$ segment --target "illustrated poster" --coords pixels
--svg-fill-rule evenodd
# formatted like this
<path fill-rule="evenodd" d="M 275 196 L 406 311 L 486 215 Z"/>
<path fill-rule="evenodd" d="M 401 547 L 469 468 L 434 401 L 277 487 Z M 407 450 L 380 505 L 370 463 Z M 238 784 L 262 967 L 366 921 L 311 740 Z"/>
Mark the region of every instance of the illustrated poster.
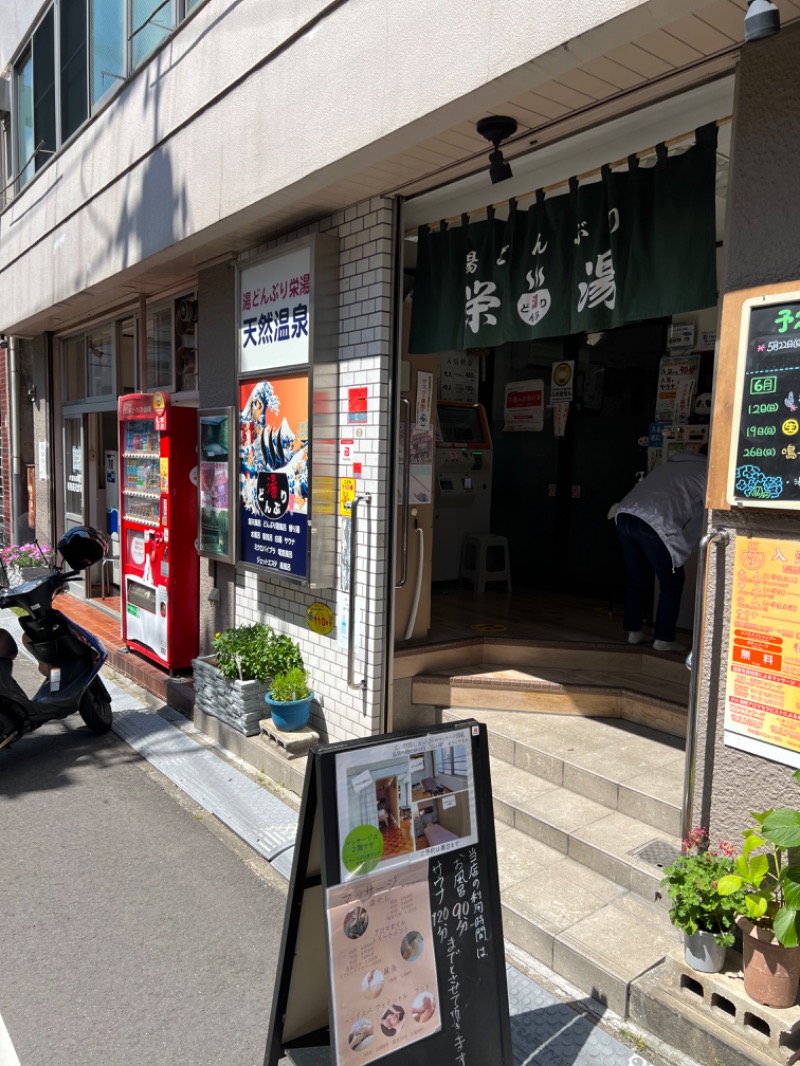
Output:
<path fill-rule="evenodd" d="M 307 530 L 309 495 L 308 460 L 309 433 L 308 424 L 308 376 L 306 371 L 265 380 L 252 380 L 240 383 L 240 556 L 242 562 L 295 577 L 307 578 Z"/>
<path fill-rule="evenodd" d="M 331 974 L 336 1060 L 337 1064 L 372 1062 L 440 1031 L 442 1026 L 437 984 L 437 972 L 428 879 L 428 863 L 423 859 L 394 872 L 376 873 L 351 884 L 343 884 L 327 890 L 326 902 L 329 957 L 335 961 Z"/>

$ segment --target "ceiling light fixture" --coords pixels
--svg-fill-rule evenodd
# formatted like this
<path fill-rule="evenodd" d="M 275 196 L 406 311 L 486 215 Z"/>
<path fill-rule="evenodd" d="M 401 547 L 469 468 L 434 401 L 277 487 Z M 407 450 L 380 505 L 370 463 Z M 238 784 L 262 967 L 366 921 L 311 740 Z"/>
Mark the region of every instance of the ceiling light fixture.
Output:
<path fill-rule="evenodd" d="M 515 119 L 505 116 L 490 116 L 479 120 L 476 127 L 478 133 L 492 143 L 494 148 L 489 157 L 490 163 L 489 172 L 490 178 L 493 185 L 513 177 L 510 164 L 506 162 L 499 147 L 500 143 L 515 133 L 517 129 L 517 123 Z"/>
<path fill-rule="evenodd" d="M 748 0 L 748 9 L 744 19 L 745 43 L 760 40 L 777 34 L 781 28 L 780 12 L 776 5 L 769 0 Z"/>

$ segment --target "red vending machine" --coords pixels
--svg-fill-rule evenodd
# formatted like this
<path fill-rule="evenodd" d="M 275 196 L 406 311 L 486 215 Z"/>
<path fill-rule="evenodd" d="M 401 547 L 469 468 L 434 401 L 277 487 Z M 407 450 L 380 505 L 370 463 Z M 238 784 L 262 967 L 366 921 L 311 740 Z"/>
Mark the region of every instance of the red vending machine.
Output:
<path fill-rule="evenodd" d="M 121 542 L 123 638 L 129 647 L 170 670 L 188 668 L 198 652 L 199 560 L 196 548 L 197 526 L 197 410 L 172 406 L 168 393 L 122 395 L 118 407 L 121 463 Z"/>

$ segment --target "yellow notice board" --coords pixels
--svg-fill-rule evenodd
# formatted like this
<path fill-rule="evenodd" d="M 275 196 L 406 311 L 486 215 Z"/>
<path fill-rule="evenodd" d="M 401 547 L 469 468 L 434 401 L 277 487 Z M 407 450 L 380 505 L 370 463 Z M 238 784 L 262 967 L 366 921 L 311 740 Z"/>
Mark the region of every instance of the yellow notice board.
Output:
<path fill-rule="evenodd" d="M 800 768 L 800 540 L 736 537 L 725 712 L 725 741 L 727 745 Z"/>

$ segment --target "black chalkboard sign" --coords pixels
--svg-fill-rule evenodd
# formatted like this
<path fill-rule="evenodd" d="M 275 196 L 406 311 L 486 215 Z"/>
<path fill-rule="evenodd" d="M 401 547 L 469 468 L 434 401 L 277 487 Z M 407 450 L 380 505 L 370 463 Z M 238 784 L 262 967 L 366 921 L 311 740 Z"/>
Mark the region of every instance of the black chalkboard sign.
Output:
<path fill-rule="evenodd" d="M 276 1066 L 284 1054 L 294 1064 L 331 1063 L 339 1066 L 386 1061 L 391 1066 L 511 1066 L 512 1054 L 486 728 L 470 720 L 314 749 L 309 758 L 264 1066 Z"/>
<path fill-rule="evenodd" d="M 792 292 L 779 297 L 770 296 L 748 300 L 743 306 L 729 479 L 728 500 L 738 506 L 800 508 L 800 293 Z"/>

